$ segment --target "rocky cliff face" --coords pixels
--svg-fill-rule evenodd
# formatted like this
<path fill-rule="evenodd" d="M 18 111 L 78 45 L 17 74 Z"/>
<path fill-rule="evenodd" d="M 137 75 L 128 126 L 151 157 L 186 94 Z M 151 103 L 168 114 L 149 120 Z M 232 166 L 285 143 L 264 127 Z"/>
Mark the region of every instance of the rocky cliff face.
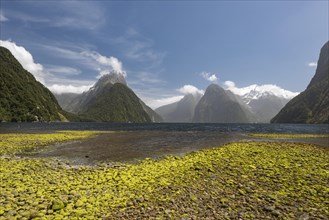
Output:
<path fill-rule="evenodd" d="M 270 121 L 273 123 L 329 123 L 329 41 L 322 47 L 317 65 L 316 73 L 307 87 L 305 91 L 304 91 L 287 103 L 287 105 Z"/>

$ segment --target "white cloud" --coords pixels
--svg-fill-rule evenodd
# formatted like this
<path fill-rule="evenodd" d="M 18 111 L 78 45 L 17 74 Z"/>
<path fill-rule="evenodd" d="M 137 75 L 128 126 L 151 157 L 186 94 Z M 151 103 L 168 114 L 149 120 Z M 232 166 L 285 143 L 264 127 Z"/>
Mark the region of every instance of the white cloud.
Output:
<path fill-rule="evenodd" d="M 75 68 L 64 66 L 57 66 L 53 65 L 49 65 L 45 67 L 48 72 L 55 74 L 53 73 L 57 74 L 70 75 L 75 76 L 80 74 L 81 72 L 81 71 Z"/>
<path fill-rule="evenodd" d="M 167 53 L 163 53 L 157 52 L 156 51 L 152 49 L 152 44 L 145 42 L 137 41 L 130 43 L 132 44 L 126 52 L 126 56 L 131 59 L 144 62 L 154 62 L 153 65 L 153 66 L 161 64 L 166 54 Z"/>
<path fill-rule="evenodd" d="M 208 72 L 202 72 L 200 75 L 205 79 L 209 81 L 214 83 L 217 82 L 218 79 L 216 75 L 214 74 L 212 74 Z"/>
<path fill-rule="evenodd" d="M 105 24 L 106 22 L 105 10 L 99 4 L 95 2 L 83 1 L 58 1 L 54 2 L 48 1 L 40 1 L 36 2 L 32 1 L 24 1 L 24 7 L 28 8 L 32 8 L 36 11 L 47 11 L 47 14 L 39 13 L 25 13 L 21 11 L 17 10 L 6 10 L 11 16 L 13 18 L 24 23 L 37 23 L 40 28 L 44 26 L 60 28 L 79 29 L 84 29 L 93 31 L 97 30 Z M 49 12 L 48 8 L 52 8 Z"/>
<path fill-rule="evenodd" d="M 78 94 L 83 93 L 83 92 L 88 90 L 92 85 L 78 86 L 68 85 L 64 85 L 54 84 L 50 86 L 48 86 L 49 90 L 50 90 L 54 93 L 58 94 L 67 93 L 74 93 Z"/>
<path fill-rule="evenodd" d="M 38 63 L 35 63 L 33 57 L 30 52 L 27 51 L 24 47 L 16 45 L 16 43 L 11 41 L 4 41 L 0 40 L 0 46 L 2 46 L 10 50 L 13 55 L 26 70 L 32 73 L 37 80 L 43 83 L 47 74 L 42 65 Z"/>
<path fill-rule="evenodd" d="M 225 81 L 224 84 L 226 86 L 229 88 L 234 88 L 235 87 L 235 83 L 232 81 Z"/>
<path fill-rule="evenodd" d="M 117 58 L 110 56 L 112 57 L 107 57 L 102 55 L 95 51 L 84 51 L 80 54 L 86 57 L 89 57 L 93 59 L 99 64 L 103 67 L 101 67 L 98 68 L 99 72 L 98 78 L 105 74 L 105 73 L 109 73 L 110 71 L 114 71 L 118 73 L 124 75 L 122 76 L 126 77 L 126 72 L 123 70 L 121 60 L 120 62 Z M 109 68 L 111 69 L 106 69 Z"/>
<path fill-rule="evenodd" d="M 153 72 L 141 71 L 135 71 L 137 72 L 129 71 L 135 73 L 130 75 L 132 75 L 132 76 L 129 81 L 130 86 L 131 85 L 140 86 L 144 87 L 149 85 L 153 87 L 153 86 L 157 86 L 161 85 L 165 83 L 165 81 L 159 78 L 157 73 Z"/>
<path fill-rule="evenodd" d="M 97 2 L 81 1 L 58 1 L 54 5 L 60 13 L 60 17 L 58 12 L 54 18 L 54 22 L 49 24 L 59 27 L 65 27 L 79 29 L 85 29 L 94 30 L 99 28 L 103 26 L 106 22 L 106 12 L 103 7 L 100 6 Z M 46 7 L 49 7 L 46 2 Z"/>
<path fill-rule="evenodd" d="M 182 99 L 185 96 L 172 96 L 170 97 L 158 98 L 145 97 L 141 97 L 141 98 L 147 105 L 153 109 L 155 109 L 161 106 L 173 103 L 178 101 Z"/>
<path fill-rule="evenodd" d="M 190 94 L 194 95 L 199 94 L 204 94 L 204 90 L 201 90 L 192 85 L 185 85 L 179 89 L 177 90 L 180 92 L 184 94 Z"/>
<path fill-rule="evenodd" d="M 184 85 L 184 86 L 180 88 L 173 91 L 169 91 L 161 89 L 150 89 L 149 91 L 141 90 L 133 90 L 136 91 L 138 95 L 147 105 L 153 109 L 176 102 L 180 101 L 186 94 L 204 94 L 204 91 L 199 89 L 194 86 L 190 85 Z M 180 93 L 184 94 L 185 95 L 178 94 Z"/>
<path fill-rule="evenodd" d="M 50 65 L 46 66 L 49 68 L 45 68 L 40 64 L 35 62 L 31 53 L 21 46 L 16 45 L 16 43 L 11 41 L 4 41 L 0 40 L 0 45 L 10 50 L 14 57 L 19 61 L 23 68 L 32 73 L 36 79 L 45 85 L 53 92 L 59 94 L 67 92 L 76 93 L 81 93 L 85 91 L 91 87 L 94 82 L 87 81 L 76 79 L 72 80 L 65 77 L 67 76 L 80 74 L 80 70 L 71 67 Z M 66 85 L 62 84 L 64 81 Z M 62 77 L 57 75 L 61 75 L 62 73 Z"/>
<path fill-rule="evenodd" d="M 235 83 L 231 81 L 225 81 L 224 84 L 225 87 L 232 92 L 237 95 L 242 96 L 246 95 L 251 92 L 253 91 L 263 93 L 267 92 L 268 93 L 275 95 L 279 97 L 284 97 L 282 98 L 290 99 L 294 97 L 300 93 L 296 92 L 293 92 L 283 89 L 278 86 L 272 84 L 268 84 L 260 85 L 255 84 L 245 87 L 241 87 L 243 88 L 236 87 Z"/>
<path fill-rule="evenodd" d="M 309 65 L 307 66 L 312 67 L 317 67 L 317 63 L 315 62 L 311 62 L 307 64 Z"/>
<path fill-rule="evenodd" d="M 127 58 L 136 61 L 145 63 L 148 65 L 148 69 L 155 68 L 161 66 L 165 58 L 167 53 L 162 51 L 161 52 L 154 49 L 154 44 L 152 40 L 145 37 L 139 33 L 136 29 L 132 28 L 128 28 L 123 36 L 118 37 L 120 38 L 113 39 L 113 41 L 123 46 L 123 50 Z"/>
<path fill-rule="evenodd" d="M 8 18 L 3 15 L 2 11 L 0 11 L 0 22 L 3 22 L 8 21 Z"/>

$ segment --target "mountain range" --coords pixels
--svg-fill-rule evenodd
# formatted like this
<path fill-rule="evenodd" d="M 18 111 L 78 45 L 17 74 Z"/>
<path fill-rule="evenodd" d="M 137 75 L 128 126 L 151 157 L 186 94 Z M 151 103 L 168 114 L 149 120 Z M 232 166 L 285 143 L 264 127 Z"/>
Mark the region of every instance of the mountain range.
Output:
<path fill-rule="evenodd" d="M 274 89 L 281 90 L 276 93 L 272 91 L 274 88 L 265 88 L 261 86 L 254 85 L 244 88 L 244 92 L 239 94 L 232 89 L 232 91 L 229 89 L 225 90 L 218 85 L 212 83 L 206 90 L 204 95 L 200 93 L 187 94 L 179 101 L 168 105 L 162 106 L 154 110 L 162 117 L 165 122 L 203 122 L 232 123 L 268 123 L 292 97 L 288 92 L 276 87 Z"/>
<path fill-rule="evenodd" d="M 87 91 L 81 94 L 66 93 L 54 96 L 46 87 L 36 80 L 32 74 L 25 70 L 8 49 L 0 46 L 0 121 L 24 122 L 29 121 L 87 121 L 122 122 L 187 122 L 210 123 L 266 123 L 270 122 L 277 123 L 329 123 L 329 42 L 322 47 L 320 54 L 315 75 L 305 90 L 294 98 L 295 94 L 275 86 L 274 87 L 253 85 L 243 88 L 236 88 L 232 81 L 225 89 L 216 84 L 209 85 L 205 92 L 199 91 L 185 95 L 180 101 L 160 107 L 154 111 L 150 108 L 128 87 L 123 72 L 113 71 L 103 76 Z"/>
<path fill-rule="evenodd" d="M 306 89 L 301 93 L 290 101 L 271 121 L 273 123 L 329 123 L 329 41 L 324 44 L 324 45 L 321 49 L 318 61 L 317 66 L 316 72 Z"/>

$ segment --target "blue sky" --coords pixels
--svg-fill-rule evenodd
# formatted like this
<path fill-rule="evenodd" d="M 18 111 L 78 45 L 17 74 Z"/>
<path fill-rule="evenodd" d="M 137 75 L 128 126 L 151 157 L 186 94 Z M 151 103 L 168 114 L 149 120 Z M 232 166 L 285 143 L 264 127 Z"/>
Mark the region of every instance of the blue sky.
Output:
<path fill-rule="evenodd" d="M 236 87 L 244 87 L 254 84 L 272 84 L 294 92 L 300 92 L 304 90 L 314 74 L 316 66 L 311 64 L 317 61 L 320 48 L 328 39 L 328 1 L 172 1 L 50 1 L 2 1 L 0 12 L 0 39 L 4 42 L 9 42 L 23 48 L 32 55 L 36 73 L 45 85 L 55 91 L 79 91 L 93 84 L 99 75 L 113 68 L 121 69 L 126 72 L 128 85 L 152 108 L 179 98 L 184 92 L 181 88 L 185 85 L 192 85 L 204 91 L 210 83 L 215 82 L 225 87 L 224 81 L 233 81 Z"/>

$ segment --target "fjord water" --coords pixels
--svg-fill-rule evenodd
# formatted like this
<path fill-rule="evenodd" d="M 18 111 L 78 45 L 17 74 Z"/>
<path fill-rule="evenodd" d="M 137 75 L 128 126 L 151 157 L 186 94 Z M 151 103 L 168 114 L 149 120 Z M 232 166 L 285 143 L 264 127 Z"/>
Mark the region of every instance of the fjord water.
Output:
<path fill-rule="evenodd" d="M 202 149 L 217 147 L 233 142 L 260 141 L 274 141 L 270 139 L 251 137 L 247 133 L 270 133 L 319 134 L 329 134 L 329 125 L 284 124 L 197 124 L 187 123 L 183 124 L 169 123 L 152 123 L 148 124 L 118 123 L 18 123 L 0 123 L 0 133 L 38 133 L 69 130 L 116 131 L 101 133 L 93 138 L 53 145 L 48 148 L 30 154 L 28 156 L 46 158 L 55 158 L 67 160 L 74 164 L 96 164 L 100 162 L 131 162 L 141 160 L 147 158 L 160 158 L 167 155 L 174 155 L 183 156 L 188 153 Z M 329 143 L 328 138 L 312 138 L 308 139 L 280 139 L 280 141 L 299 142 L 310 143 L 328 147 Z"/>
<path fill-rule="evenodd" d="M 98 123 L 92 122 L 63 123 L 58 122 L 54 123 L 0 123 L 0 133 L 11 132 L 42 132 L 47 131 L 70 130 L 83 130 L 106 131 L 201 131 L 205 132 L 209 131 L 226 132 L 256 133 L 293 133 L 300 134 L 305 133 L 316 134 L 320 133 L 325 134 L 329 133 L 329 124 L 253 124 L 246 124 L 231 123 L 227 124 L 217 123 L 106 123 L 102 122 Z"/>
<path fill-rule="evenodd" d="M 319 134 L 317 133 L 325 134 L 329 133 L 329 124 L 232 124 L 210 123 L 106 123 L 102 122 L 98 123 L 94 122 L 63 123 L 57 122 L 55 123 L 0 123 L 0 133 L 9 132 L 42 132 L 47 131 L 70 130 L 82 130 L 105 131 L 201 131 L 205 132 L 209 131 L 226 132 L 256 133 L 284 133 L 301 134 L 305 133 L 312 134 Z"/>

